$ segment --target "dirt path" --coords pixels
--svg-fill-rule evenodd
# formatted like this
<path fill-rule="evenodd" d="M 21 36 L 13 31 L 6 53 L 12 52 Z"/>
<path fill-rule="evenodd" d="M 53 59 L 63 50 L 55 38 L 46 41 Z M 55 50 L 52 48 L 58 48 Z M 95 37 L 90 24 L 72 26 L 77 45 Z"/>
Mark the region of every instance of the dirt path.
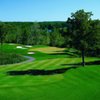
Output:
<path fill-rule="evenodd" d="M 35 58 L 28 56 L 23 56 L 29 60 L 23 62 L 21 63 L 31 62 L 35 60 Z"/>

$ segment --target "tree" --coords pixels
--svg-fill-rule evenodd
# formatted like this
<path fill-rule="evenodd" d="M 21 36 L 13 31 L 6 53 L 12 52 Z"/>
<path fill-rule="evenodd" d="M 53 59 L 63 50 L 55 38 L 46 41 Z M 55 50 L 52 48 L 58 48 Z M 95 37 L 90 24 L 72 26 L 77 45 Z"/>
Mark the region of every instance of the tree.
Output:
<path fill-rule="evenodd" d="M 98 20 L 93 20 L 89 23 L 91 23 L 91 26 L 89 32 L 89 37 L 92 37 L 88 39 L 90 40 L 88 40 L 90 47 L 89 45 L 88 51 L 90 52 L 86 52 L 90 55 L 95 56 L 100 56 L 100 21 Z"/>
<path fill-rule="evenodd" d="M 17 33 L 17 29 L 14 25 L 8 24 L 6 25 L 5 23 L 6 29 L 6 35 L 3 37 L 5 37 L 5 41 L 3 42 L 10 43 L 14 43 L 18 40 L 16 40 Z"/>
<path fill-rule="evenodd" d="M 64 41 L 64 39 L 58 29 L 55 28 L 50 34 L 50 45 L 53 46 L 58 46 L 59 47 L 63 45 Z"/>
<path fill-rule="evenodd" d="M 0 25 L 0 41 L 2 47 L 5 37 L 5 32 L 6 34 L 5 30 L 5 26 L 4 23 L 1 22 Z"/>
<path fill-rule="evenodd" d="M 85 51 L 88 47 L 88 41 L 87 40 L 89 39 L 89 35 L 88 35 L 90 27 L 90 22 L 92 14 L 91 12 L 86 12 L 83 10 L 79 10 L 74 13 L 72 13 L 70 18 L 68 18 L 67 22 L 67 26 L 69 34 L 71 39 L 70 38 L 71 41 L 70 42 L 73 47 L 81 51 L 82 61 L 82 65 L 85 66 Z"/>
<path fill-rule="evenodd" d="M 31 42 L 33 45 L 37 45 L 40 44 L 41 32 L 40 26 L 39 23 L 35 22 L 31 27 L 30 29 L 30 33 L 28 38 L 30 39 L 29 42 Z M 30 41 L 30 40 L 31 40 L 32 41 Z"/>

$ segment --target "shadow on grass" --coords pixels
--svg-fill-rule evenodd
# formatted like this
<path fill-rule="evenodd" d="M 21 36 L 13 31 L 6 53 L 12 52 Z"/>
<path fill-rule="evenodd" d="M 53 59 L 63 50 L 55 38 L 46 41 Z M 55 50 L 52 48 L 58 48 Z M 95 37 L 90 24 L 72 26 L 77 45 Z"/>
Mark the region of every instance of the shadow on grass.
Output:
<path fill-rule="evenodd" d="M 58 55 L 58 56 L 61 55 L 65 55 L 69 57 L 74 57 L 78 56 L 70 53 L 51 53 L 53 54 L 48 54 L 53 56 Z"/>
<path fill-rule="evenodd" d="M 86 62 L 85 65 L 100 65 L 100 60 L 98 60 L 96 61 Z M 62 64 L 62 66 L 68 66 L 66 65 L 76 66 L 83 65 L 80 63 L 77 63 L 73 64 Z"/>
<path fill-rule="evenodd" d="M 51 70 L 33 70 L 33 69 L 21 71 L 8 71 L 7 74 L 12 76 L 23 75 L 35 75 L 33 76 L 42 75 L 52 75 L 65 73 L 67 71 L 71 69 L 75 69 L 79 67 L 80 65 L 81 67 L 81 63 L 77 63 L 75 64 L 62 64 L 62 66 L 71 65 L 72 67 L 63 68 L 59 69 Z M 100 65 L 100 60 L 97 61 L 89 62 L 86 63 L 86 65 Z"/>
<path fill-rule="evenodd" d="M 69 57 L 79 57 L 81 55 L 76 51 L 71 51 L 71 52 L 68 50 L 65 50 L 61 51 L 55 51 L 55 53 L 48 54 L 51 55 L 65 55 Z"/>
<path fill-rule="evenodd" d="M 67 68 L 58 69 L 52 70 L 31 70 L 33 69 L 22 71 L 11 71 L 7 72 L 7 74 L 12 76 L 23 75 L 37 75 L 35 76 L 40 75 L 52 75 L 65 73 L 67 71 L 71 69 L 74 69 L 78 67 L 69 67 Z"/>

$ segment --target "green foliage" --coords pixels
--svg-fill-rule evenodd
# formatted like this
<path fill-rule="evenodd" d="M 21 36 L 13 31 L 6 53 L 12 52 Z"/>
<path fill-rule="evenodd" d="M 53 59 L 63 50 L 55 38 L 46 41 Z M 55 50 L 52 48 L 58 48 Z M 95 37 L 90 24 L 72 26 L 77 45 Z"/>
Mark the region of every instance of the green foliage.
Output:
<path fill-rule="evenodd" d="M 27 52 L 27 50 L 23 50 L 19 49 L 16 48 L 17 45 L 13 44 L 15 45 L 2 44 L 4 45 L 0 46 L 0 65 L 10 64 L 17 63 L 27 60 L 25 57 L 23 57 Z"/>
<path fill-rule="evenodd" d="M 91 51 L 86 53 L 89 55 L 96 56 L 94 55 L 100 56 L 100 21 L 98 20 L 94 20 L 90 22 L 91 26 L 90 30 L 89 31 L 89 37 L 92 37 L 86 40 L 89 42 L 89 46 L 88 51 Z"/>
<path fill-rule="evenodd" d="M 6 32 L 6 27 L 4 23 L 0 22 L 0 42 L 2 46 L 3 43 L 5 38 Z"/>
<path fill-rule="evenodd" d="M 0 65 L 4 65 L 9 64 L 18 63 L 26 60 L 27 59 L 22 56 L 15 54 L 10 53 L 6 53 L 0 52 Z"/>
<path fill-rule="evenodd" d="M 52 33 L 52 30 L 63 28 L 64 25 L 65 27 L 65 22 L 5 22 L 4 24 L 7 26 L 9 26 L 9 28 L 7 28 L 7 35 L 5 36 L 6 40 L 5 42 L 10 43 L 18 43 L 23 44 L 38 45 L 49 45 L 51 44 L 49 43 L 53 41 L 50 41 L 50 31 L 49 31 L 50 29 Z M 60 33 L 59 37 L 61 35 L 61 31 Z"/>
<path fill-rule="evenodd" d="M 64 39 L 61 34 L 57 29 L 54 29 L 53 32 L 50 33 L 50 45 L 53 46 L 58 46 L 59 47 L 64 44 Z"/>
<path fill-rule="evenodd" d="M 96 47 L 99 47 L 100 44 L 100 21 L 95 21 L 94 22 L 91 20 L 92 13 L 91 12 L 85 12 L 84 10 L 78 10 L 78 11 L 76 11 L 76 12 L 71 14 L 71 17 L 70 18 L 68 18 L 68 20 L 67 20 L 67 30 L 68 30 L 68 35 L 69 37 L 67 38 L 67 43 L 70 43 L 70 46 L 75 48 L 81 51 L 82 53 L 81 55 L 82 55 L 82 64 L 83 64 L 83 66 L 85 65 L 84 57 L 85 57 L 85 55 L 88 52 L 89 55 L 89 50 L 91 51 L 90 48 L 92 48 L 92 52 L 94 48 L 94 52 L 98 52 L 99 54 L 98 55 L 100 54 L 98 51 L 99 51 L 99 49 L 97 49 L 97 51 L 95 50 L 96 49 Z M 94 55 L 97 55 L 96 53 Z M 91 44 L 93 44 L 91 45 Z M 93 54 L 92 54 L 93 55 Z"/>
<path fill-rule="evenodd" d="M 88 48 L 88 43 L 87 39 L 89 39 L 88 35 L 90 26 L 90 21 L 91 19 L 90 18 L 92 14 L 91 12 L 85 12 L 84 10 L 80 10 L 74 13 L 72 13 L 71 18 L 68 18 L 67 22 L 68 30 L 71 35 L 72 41 L 71 42 L 73 46 L 74 47 L 80 50 Z"/>
<path fill-rule="evenodd" d="M 66 44 L 70 44 L 68 45 L 82 51 L 83 50 L 85 50 L 85 54 L 91 56 L 96 56 L 100 55 L 100 51 L 99 53 L 100 49 L 100 20 L 91 20 L 91 17 L 92 13 L 90 12 L 85 12 L 84 10 L 80 10 L 74 13 L 72 13 L 71 18 L 68 18 L 67 23 L 67 33 L 65 37 L 66 37 Z"/>

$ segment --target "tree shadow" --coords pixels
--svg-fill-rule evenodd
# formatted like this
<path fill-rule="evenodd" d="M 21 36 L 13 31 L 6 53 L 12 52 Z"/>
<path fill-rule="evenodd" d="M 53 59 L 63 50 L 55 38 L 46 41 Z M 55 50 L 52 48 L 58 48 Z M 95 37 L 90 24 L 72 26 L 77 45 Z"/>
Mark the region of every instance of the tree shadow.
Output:
<path fill-rule="evenodd" d="M 69 57 L 79 57 L 80 53 L 79 55 L 78 51 L 74 51 L 65 50 L 61 51 L 55 51 L 55 52 L 48 55 L 67 55 Z"/>
<path fill-rule="evenodd" d="M 98 60 L 96 61 L 86 62 L 86 65 L 100 65 L 100 60 Z"/>
<path fill-rule="evenodd" d="M 65 55 L 69 57 L 76 57 L 76 55 L 69 53 L 65 52 L 67 53 L 54 53 L 48 54 L 53 56 L 58 55 L 58 56 L 61 55 Z"/>
<path fill-rule="evenodd" d="M 70 65 L 72 67 L 63 68 L 51 70 L 37 70 L 39 69 L 33 70 L 33 69 L 21 71 L 8 71 L 7 74 L 12 76 L 25 75 L 32 75 L 36 76 L 41 75 L 53 75 L 65 73 L 67 71 L 71 69 L 75 69 L 79 67 L 80 65 L 81 67 L 81 63 L 78 63 L 74 64 L 62 64 L 62 66 Z M 96 61 L 90 62 L 86 62 L 86 65 L 100 65 L 100 60 Z"/>
<path fill-rule="evenodd" d="M 71 69 L 74 69 L 78 67 L 67 67 L 69 68 L 64 68 L 52 70 L 33 70 L 33 69 L 22 71 L 8 71 L 7 74 L 12 76 L 23 75 L 36 75 L 34 76 L 41 75 L 52 75 L 65 73 L 67 71 Z"/>
<path fill-rule="evenodd" d="M 100 60 L 98 60 L 96 61 L 86 62 L 85 65 L 100 65 Z M 62 66 L 68 66 L 66 65 L 75 66 L 81 66 L 83 64 L 81 63 L 75 63 L 73 64 L 62 64 Z"/>

